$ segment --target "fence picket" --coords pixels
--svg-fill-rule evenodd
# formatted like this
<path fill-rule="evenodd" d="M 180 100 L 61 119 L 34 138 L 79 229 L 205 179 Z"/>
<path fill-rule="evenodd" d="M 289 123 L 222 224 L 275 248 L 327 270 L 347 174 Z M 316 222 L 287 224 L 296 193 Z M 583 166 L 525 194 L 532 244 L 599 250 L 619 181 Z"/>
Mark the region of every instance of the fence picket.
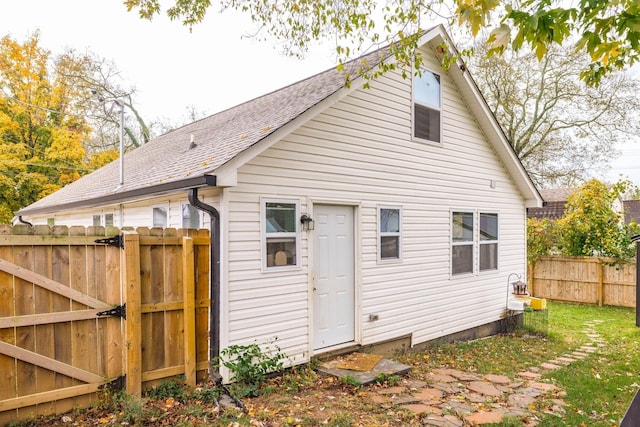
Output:
<path fill-rule="evenodd" d="M 0 370 L 3 374 L 3 385 L 0 389 L 0 425 L 35 414 L 59 413 L 90 404 L 100 384 L 126 374 L 127 392 L 139 396 L 143 388 L 184 373 L 190 386 L 205 376 L 208 368 L 209 252 L 209 231 L 145 229 L 123 232 L 126 249 L 94 243 L 95 239 L 118 234 L 120 229 L 98 227 L 37 227 L 0 225 Z M 127 302 L 127 321 L 113 316 L 95 318 L 97 313 Z M 142 326 L 148 324 L 156 333 L 142 333 Z"/>
<path fill-rule="evenodd" d="M 541 258 L 529 267 L 529 288 L 534 296 L 547 299 L 590 304 L 636 307 L 636 283 L 635 262 L 613 264 L 614 260 L 605 258 L 589 257 L 578 257 L 550 256 Z"/>

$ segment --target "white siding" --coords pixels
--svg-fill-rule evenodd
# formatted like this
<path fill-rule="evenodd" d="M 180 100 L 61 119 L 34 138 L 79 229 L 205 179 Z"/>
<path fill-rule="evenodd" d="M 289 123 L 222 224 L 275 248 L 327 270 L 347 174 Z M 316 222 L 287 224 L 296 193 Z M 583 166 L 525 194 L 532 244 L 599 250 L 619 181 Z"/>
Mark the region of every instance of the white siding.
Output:
<path fill-rule="evenodd" d="M 129 227 L 153 227 L 153 221 L 152 210 L 156 205 L 169 208 L 169 219 L 168 228 L 182 228 L 182 204 L 188 203 L 186 190 L 182 193 L 138 201 L 125 203 L 121 205 L 113 205 L 90 209 L 67 212 L 63 211 L 47 215 L 36 215 L 23 218 L 35 225 L 41 224 L 46 225 L 49 218 L 54 218 L 54 225 L 79 226 L 93 226 L 93 215 L 113 213 L 113 225 L 118 227 L 122 226 Z M 199 194 L 201 200 L 208 204 L 219 207 L 219 189 L 202 189 Z M 200 213 L 200 228 L 209 228 L 209 216 Z M 120 217 L 122 213 L 123 220 L 121 224 Z"/>
<path fill-rule="evenodd" d="M 228 330 L 222 346 L 234 343 L 269 340 L 277 337 L 280 348 L 296 361 L 305 361 L 311 353 L 309 333 L 311 320 L 308 246 L 313 233 L 301 232 L 302 263 L 298 270 L 279 272 L 261 272 L 260 223 L 260 196 L 301 200 L 301 213 L 311 212 L 313 200 L 349 200 L 358 202 L 356 224 L 360 259 L 356 261 L 358 313 L 356 336 L 361 344 L 369 344 L 413 333 L 414 344 L 498 320 L 505 306 L 508 274 L 525 272 L 525 216 L 524 201 L 466 107 L 448 75 L 442 71 L 443 103 L 443 144 L 434 144 L 411 140 L 411 81 L 392 74 L 382 77 L 368 90 L 357 90 L 241 168 L 238 174 L 238 187 L 227 189 L 228 213 L 224 219 L 228 226 Z M 463 277 L 450 277 L 450 209 L 474 209 L 499 213 L 499 270 Z M 402 261 L 398 263 L 378 263 L 377 258 L 376 208 L 379 204 L 402 207 Z M 379 315 L 379 321 L 369 322 L 369 314 Z M 437 63 L 428 63 L 430 69 L 438 69 Z"/>

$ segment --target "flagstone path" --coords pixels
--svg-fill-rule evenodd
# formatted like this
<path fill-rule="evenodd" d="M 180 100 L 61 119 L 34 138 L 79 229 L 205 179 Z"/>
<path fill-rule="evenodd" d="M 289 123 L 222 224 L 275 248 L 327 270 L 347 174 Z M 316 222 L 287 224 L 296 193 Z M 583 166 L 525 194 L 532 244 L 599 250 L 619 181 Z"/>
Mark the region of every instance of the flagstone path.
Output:
<path fill-rule="evenodd" d="M 422 416 L 423 426 L 452 427 L 477 426 L 501 421 L 506 417 L 517 417 L 523 419 L 526 426 L 535 426 L 538 422 L 536 416 L 530 409 L 537 399 L 547 399 L 551 404 L 544 412 L 560 417 L 565 413 L 563 398 L 567 394 L 553 384 L 540 379 L 543 373 L 556 370 L 596 353 L 605 343 L 595 328 L 602 320 L 594 320 L 586 323 L 583 332 L 590 338 L 589 342 L 571 353 L 565 354 L 518 373 L 516 380 L 503 375 L 488 374 L 483 376 L 453 369 L 434 369 L 424 381 L 406 380 L 400 385 L 381 389 L 370 393 L 369 397 L 373 403 L 389 408 L 397 406 Z"/>

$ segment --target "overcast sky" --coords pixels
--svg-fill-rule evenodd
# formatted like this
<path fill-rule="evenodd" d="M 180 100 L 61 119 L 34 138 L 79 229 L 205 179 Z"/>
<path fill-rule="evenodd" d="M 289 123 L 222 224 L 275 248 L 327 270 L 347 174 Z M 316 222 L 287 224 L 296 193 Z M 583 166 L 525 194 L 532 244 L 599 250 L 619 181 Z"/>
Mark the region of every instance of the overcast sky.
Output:
<path fill-rule="evenodd" d="M 287 57 L 281 54 L 274 42 L 264 42 L 242 36 L 251 33 L 253 26 L 247 17 L 233 12 L 217 13 L 212 9 L 204 23 L 194 26 L 191 32 L 178 22 L 171 22 L 164 15 L 156 17 L 152 22 L 139 19 L 136 12 L 127 12 L 121 0 L 15 0 L 3 2 L 0 18 L 0 37 L 8 34 L 22 42 L 34 31 L 40 30 L 40 44 L 56 54 L 70 47 L 82 52 L 89 50 L 101 57 L 113 61 L 121 72 L 126 86 L 135 86 L 138 91 L 137 100 L 140 111 L 147 120 L 165 117 L 174 123 L 185 117 L 187 106 L 193 106 L 199 111 L 212 114 L 309 76 L 335 65 L 336 59 L 330 46 L 316 48 L 303 60 Z M 607 177 L 614 180 L 621 174 L 630 177 L 640 186 L 640 144 L 633 143 L 620 147 L 623 154 L 614 164 L 614 168 Z"/>
<path fill-rule="evenodd" d="M 134 85 L 138 91 L 137 101 L 145 117 L 178 117 L 184 115 L 187 106 L 192 105 L 210 114 L 281 87 L 333 66 L 335 60 L 328 48 L 318 49 L 304 61 L 281 55 L 274 43 L 262 42 L 242 36 L 250 33 L 253 27 L 249 19 L 234 12 L 217 13 L 212 9 L 204 23 L 193 27 L 191 32 L 179 22 L 172 22 L 163 15 L 150 22 L 139 18 L 136 12 L 128 12 L 120 0 L 20 0 L 3 2 L 0 23 L 1 36 L 8 34 L 22 42 L 36 30 L 40 30 L 40 44 L 56 54 L 70 47 L 82 52 L 89 50 L 103 58 L 113 60 L 128 85 Z"/>

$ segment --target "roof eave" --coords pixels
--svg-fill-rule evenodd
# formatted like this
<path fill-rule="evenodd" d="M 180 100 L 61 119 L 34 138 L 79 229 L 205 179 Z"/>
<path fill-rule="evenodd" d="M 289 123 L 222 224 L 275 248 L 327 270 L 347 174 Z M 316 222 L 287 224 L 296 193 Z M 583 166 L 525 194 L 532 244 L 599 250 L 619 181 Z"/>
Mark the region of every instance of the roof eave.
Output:
<path fill-rule="evenodd" d="M 217 183 L 217 179 L 215 175 L 204 174 L 200 176 L 169 182 L 106 195 L 90 199 L 82 200 L 50 206 L 38 208 L 24 208 L 16 212 L 16 216 L 34 215 L 46 213 L 94 207 L 121 203 L 142 198 L 147 198 L 171 193 L 182 190 L 205 187 L 215 187 Z"/>

